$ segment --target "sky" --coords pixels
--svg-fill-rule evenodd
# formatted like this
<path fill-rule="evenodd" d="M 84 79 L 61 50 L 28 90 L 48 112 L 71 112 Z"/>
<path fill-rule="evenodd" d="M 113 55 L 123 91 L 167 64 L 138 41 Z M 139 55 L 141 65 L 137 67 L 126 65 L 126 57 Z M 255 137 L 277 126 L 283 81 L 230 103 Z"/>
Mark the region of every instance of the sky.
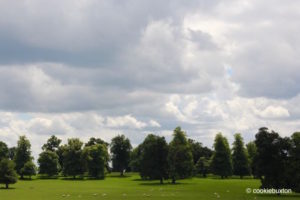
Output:
<path fill-rule="evenodd" d="M 70 138 L 79 138 L 85 142 L 91 137 L 99 137 L 109 142 L 111 138 L 119 134 L 125 134 L 134 146 L 142 142 L 147 134 L 154 133 L 163 136 L 170 142 L 174 128 L 180 125 L 188 136 L 211 148 L 216 133 L 221 132 L 232 142 L 234 133 L 241 133 L 246 143 L 253 140 L 258 129 L 263 126 L 287 136 L 300 129 L 300 11 L 300 2 L 292 0 L 191 0 L 187 1 L 175 0 L 158 1 L 130 0 L 119 1 L 113 0 L 61 0 L 57 1 L 41 0 L 0 0 L 0 139 L 10 146 L 15 146 L 20 135 L 25 135 L 30 139 L 35 157 L 41 151 L 41 147 L 51 135 L 55 134 L 65 142 Z"/>

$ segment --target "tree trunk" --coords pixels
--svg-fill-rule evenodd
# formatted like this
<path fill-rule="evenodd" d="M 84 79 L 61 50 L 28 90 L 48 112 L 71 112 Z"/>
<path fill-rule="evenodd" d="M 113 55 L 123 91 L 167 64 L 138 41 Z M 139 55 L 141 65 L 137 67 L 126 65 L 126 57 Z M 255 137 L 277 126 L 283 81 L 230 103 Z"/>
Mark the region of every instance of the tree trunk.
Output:
<path fill-rule="evenodd" d="M 163 178 L 161 176 L 160 180 L 160 184 L 163 184 Z"/>
<path fill-rule="evenodd" d="M 221 176 L 221 179 L 224 179 L 224 176 Z"/>
<path fill-rule="evenodd" d="M 124 176 L 124 171 L 122 169 L 120 172 L 120 176 Z"/>
<path fill-rule="evenodd" d="M 4 184 L 6 185 L 6 189 L 8 189 L 9 185 L 8 183 Z"/>
<path fill-rule="evenodd" d="M 244 176 L 240 175 L 240 179 L 243 179 L 243 177 Z"/>
<path fill-rule="evenodd" d="M 172 177 L 172 184 L 175 184 L 176 182 L 176 181 L 175 177 Z"/>
<path fill-rule="evenodd" d="M 76 175 L 73 175 L 73 179 L 77 178 L 76 177 Z"/>
<path fill-rule="evenodd" d="M 24 179 L 24 175 L 22 173 L 21 175 L 21 179 Z"/>

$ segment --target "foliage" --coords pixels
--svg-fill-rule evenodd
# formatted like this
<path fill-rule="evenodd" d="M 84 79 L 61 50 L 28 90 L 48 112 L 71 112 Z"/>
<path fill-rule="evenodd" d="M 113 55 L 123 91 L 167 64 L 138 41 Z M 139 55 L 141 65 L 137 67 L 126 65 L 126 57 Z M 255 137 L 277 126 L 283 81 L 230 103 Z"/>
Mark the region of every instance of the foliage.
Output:
<path fill-rule="evenodd" d="M 173 140 L 170 142 L 169 147 L 168 161 L 169 167 L 169 175 L 172 179 L 172 183 L 176 183 L 176 179 L 183 179 L 191 176 L 193 171 L 193 163 L 194 165 L 192 152 L 189 144 L 187 140 L 185 132 L 182 131 L 180 127 L 176 127 L 174 131 L 173 136 Z"/>
<path fill-rule="evenodd" d="M 141 145 L 139 145 L 131 151 L 130 156 L 130 161 L 129 166 L 131 171 L 134 172 L 140 172 L 141 164 Z"/>
<path fill-rule="evenodd" d="M 13 184 L 17 182 L 17 174 L 14 168 L 15 168 L 15 163 L 13 161 L 6 159 L 2 159 L 0 162 L 0 183 L 2 183 L 6 185 L 6 189 L 8 189 L 9 185 L 9 184 Z"/>
<path fill-rule="evenodd" d="M 16 154 L 14 159 L 16 164 L 16 170 L 19 175 L 21 175 L 21 179 L 23 179 L 23 170 L 22 170 L 27 162 L 32 160 L 31 153 L 31 149 L 30 151 L 31 146 L 30 141 L 25 137 L 27 136 L 20 136 L 16 150 Z"/>
<path fill-rule="evenodd" d="M 124 172 L 128 167 L 130 159 L 130 154 L 132 147 L 128 138 L 127 138 L 123 135 L 118 135 L 112 139 L 111 144 L 110 151 L 112 155 L 112 159 L 113 169 L 115 171 L 119 171 L 122 177 Z"/>
<path fill-rule="evenodd" d="M 85 147 L 83 151 L 83 157 L 86 162 L 87 167 L 89 175 L 95 178 L 103 178 L 105 177 L 106 167 L 107 162 L 109 158 L 107 148 L 108 147 L 104 144 L 93 144 L 95 145 L 87 146 Z"/>
<path fill-rule="evenodd" d="M 152 134 L 149 134 L 141 145 L 140 147 L 141 149 L 140 170 L 140 174 L 143 179 L 147 178 L 152 180 L 156 179 L 160 179 L 160 183 L 163 183 L 163 179 L 169 178 L 168 177 L 168 165 L 167 161 L 168 151 L 168 145 L 164 137 L 160 137 Z"/>
<path fill-rule="evenodd" d="M 54 135 L 53 135 L 48 139 L 47 143 L 42 146 L 42 149 L 45 151 L 50 151 L 54 152 L 57 151 L 58 147 L 59 148 L 61 141 L 61 139 L 59 139 Z"/>
<path fill-rule="evenodd" d="M 3 159 L 8 158 L 8 153 L 9 151 L 7 146 L 4 142 L 0 141 L 0 161 Z"/>
<path fill-rule="evenodd" d="M 63 169 L 62 171 L 64 175 L 69 176 L 73 176 L 74 180 L 76 177 L 76 175 L 81 175 L 83 174 L 85 170 L 84 167 L 84 163 L 82 159 L 82 149 L 83 143 L 77 138 L 71 138 L 73 139 L 68 139 L 68 144 L 63 147 L 63 151 L 62 155 L 63 159 Z"/>
<path fill-rule="evenodd" d="M 46 174 L 49 176 L 57 175 L 59 170 L 59 168 L 58 155 L 54 152 L 49 150 L 43 151 L 45 152 L 40 153 L 38 161 L 39 165 L 39 174 Z"/>
<path fill-rule="evenodd" d="M 215 149 L 212 159 L 212 169 L 214 173 L 215 174 L 220 176 L 223 178 L 232 175 L 232 166 L 231 153 L 227 139 L 224 137 L 223 137 L 221 133 L 218 133 L 215 138 L 214 147 L 214 151 Z"/>
<path fill-rule="evenodd" d="M 254 176 L 258 175 L 256 173 L 256 171 L 254 161 L 254 159 L 257 154 L 257 149 L 255 144 L 252 140 L 252 142 L 250 142 L 246 145 L 247 149 L 247 151 L 249 158 L 249 163 L 251 171 L 251 174 Z"/>
<path fill-rule="evenodd" d="M 35 164 L 31 161 L 27 161 L 24 165 L 24 166 L 21 170 L 21 174 L 25 176 L 29 176 L 31 180 L 31 176 L 35 175 L 36 173 L 36 168 Z"/>
<path fill-rule="evenodd" d="M 196 172 L 201 174 L 204 177 L 206 177 L 208 172 L 209 172 L 210 168 L 210 160 L 205 157 L 200 157 L 197 163 L 196 164 Z"/>
<path fill-rule="evenodd" d="M 242 178 L 244 177 L 242 176 L 248 175 L 250 174 L 250 170 L 248 156 L 246 149 L 244 146 L 243 138 L 242 138 L 240 134 L 234 134 L 235 140 L 233 144 L 233 152 L 232 157 L 233 169 L 233 173 L 234 175 L 238 175 Z"/>

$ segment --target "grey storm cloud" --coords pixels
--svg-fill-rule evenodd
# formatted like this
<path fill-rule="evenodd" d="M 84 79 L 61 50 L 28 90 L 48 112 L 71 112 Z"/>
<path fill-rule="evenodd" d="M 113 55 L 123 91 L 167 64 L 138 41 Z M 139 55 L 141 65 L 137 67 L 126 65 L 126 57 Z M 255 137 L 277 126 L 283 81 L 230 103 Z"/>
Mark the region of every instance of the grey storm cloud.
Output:
<path fill-rule="evenodd" d="M 194 0 L 188 1 L 172 0 L 162 1 L 128 0 L 124 1 L 72 0 L 51 1 L 45 0 L 1 0 L 0 8 L 0 139 L 12 144 L 17 140 L 17 134 L 27 134 L 32 141 L 34 149 L 40 149 L 41 138 L 45 140 L 50 134 L 58 134 L 64 139 L 71 137 L 79 137 L 85 141 L 91 136 L 100 137 L 109 141 L 114 134 L 125 134 L 131 138 L 134 144 L 138 144 L 148 132 L 154 132 L 170 139 L 174 128 L 179 125 L 192 137 L 210 145 L 216 132 L 222 131 L 231 141 L 233 133 L 241 132 L 247 141 L 252 140 L 259 126 L 267 126 L 285 135 L 299 129 L 300 116 L 299 103 L 300 83 L 299 37 L 300 25 L 299 2 L 290 0 L 286 1 L 234 0 Z"/>

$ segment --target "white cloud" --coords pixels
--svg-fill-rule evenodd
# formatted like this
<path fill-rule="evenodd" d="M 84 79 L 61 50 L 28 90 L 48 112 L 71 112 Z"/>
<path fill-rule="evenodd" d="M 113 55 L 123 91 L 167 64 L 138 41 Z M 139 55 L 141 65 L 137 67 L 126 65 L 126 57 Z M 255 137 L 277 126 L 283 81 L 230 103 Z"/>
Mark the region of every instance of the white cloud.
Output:
<path fill-rule="evenodd" d="M 279 106 L 268 106 L 268 107 L 261 111 L 256 111 L 257 115 L 258 115 L 264 118 L 286 118 L 290 116 L 289 112 L 286 108 Z"/>

